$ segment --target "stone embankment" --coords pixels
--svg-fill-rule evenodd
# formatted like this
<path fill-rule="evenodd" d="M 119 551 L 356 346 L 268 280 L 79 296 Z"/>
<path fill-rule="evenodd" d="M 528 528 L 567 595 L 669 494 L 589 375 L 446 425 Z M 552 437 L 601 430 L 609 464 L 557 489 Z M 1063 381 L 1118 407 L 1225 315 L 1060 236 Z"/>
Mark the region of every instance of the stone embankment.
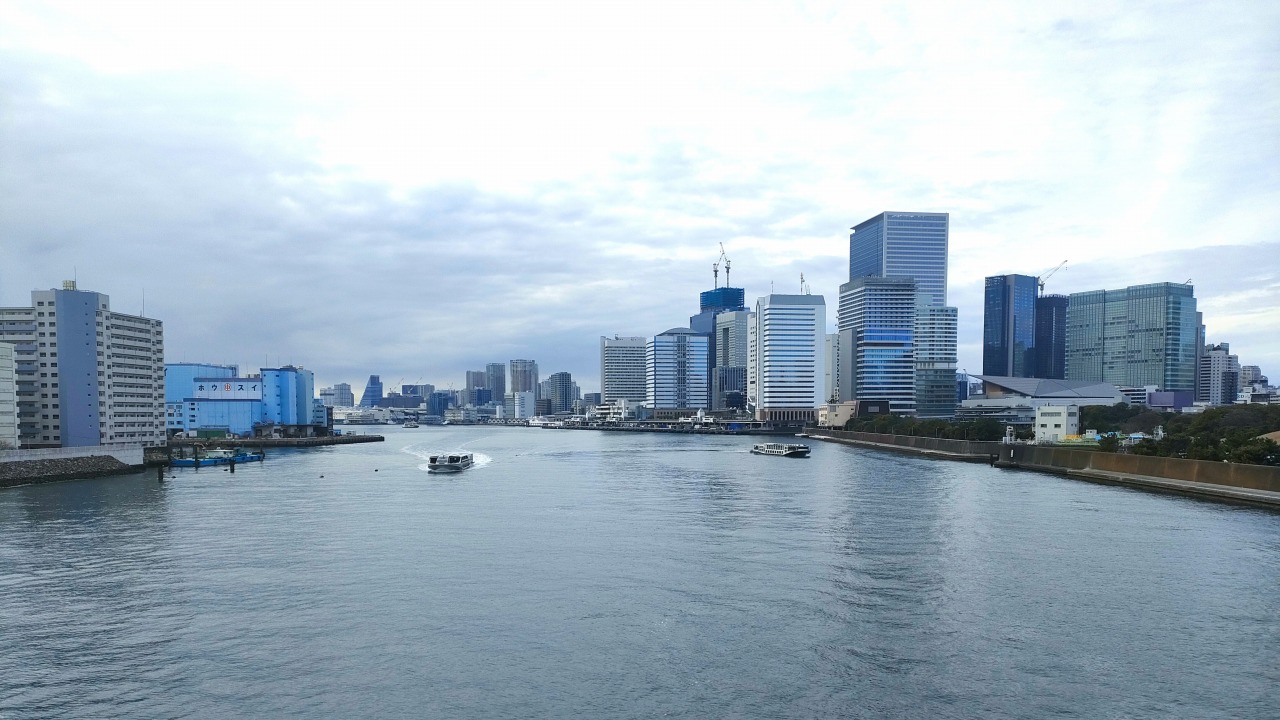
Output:
<path fill-rule="evenodd" d="M 131 473 L 142 470 L 142 466 L 129 465 L 111 456 L 93 456 L 91 457 L 74 457 L 0 462 L 0 488 L 73 479 L 81 479 Z"/>
<path fill-rule="evenodd" d="M 945 459 L 988 462 L 998 467 L 1020 469 L 1057 474 L 1082 480 L 1206 498 L 1280 508 L 1280 467 L 1121 454 L 1074 448 L 957 440 L 809 428 L 804 432 L 811 437 L 865 447 L 917 454 Z"/>

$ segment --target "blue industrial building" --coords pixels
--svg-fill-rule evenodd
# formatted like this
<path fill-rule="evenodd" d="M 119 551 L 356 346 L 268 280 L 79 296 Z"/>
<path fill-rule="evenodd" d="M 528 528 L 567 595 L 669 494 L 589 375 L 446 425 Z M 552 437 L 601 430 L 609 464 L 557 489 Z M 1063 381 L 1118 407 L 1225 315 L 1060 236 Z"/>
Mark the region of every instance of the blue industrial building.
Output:
<path fill-rule="evenodd" d="M 259 376 L 239 377 L 237 366 L 190 364 L 166 365 L 166 425 L 170 433 L 218 434 L 223 433 L 240 436 L 281 435 L 291 437 L 306 437 L 326 433 L 331 425 L 327 409 L 314 395 L 314 377 L 309 370 L 291 366 L 261 369 Z"/>

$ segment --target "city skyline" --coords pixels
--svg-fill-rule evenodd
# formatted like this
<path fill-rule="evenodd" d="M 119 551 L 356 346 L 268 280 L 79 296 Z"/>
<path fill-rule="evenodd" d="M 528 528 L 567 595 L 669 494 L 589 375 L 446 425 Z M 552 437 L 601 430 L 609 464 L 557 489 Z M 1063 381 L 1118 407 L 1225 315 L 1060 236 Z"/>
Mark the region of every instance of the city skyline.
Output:
<path fill-rule="evenodd" d="M 1271 233 L 1280 217 L 1274 168 L 1280 122 L 1268 69 L 1279 61 L 1280 10 L 1259 1 L 1228 15 L 1203 6 L 1139 10 L 1084 4 L 1063 11 L 994 3 L 978 12 L 962 8 L 763 4 L 750 8 L 691 7 L 681 28 L 669 28 L 660 9 L 637 10 L 622 23 L 612 10 L 552 4 L 536 12 L 510 5 L 507 25 L 493 29 L 479 10 L 435 4 L 400 11 L 391 5 L 301 16 L 265 2 L 253 27 L 221 4 L 120 8 L 18 1 L 0 29 L 0 86 L 11 111 L 0 120 L 0 306 L 13 307 L 69 278 L 112 297 L 112 308 L 165 321 L 167 361 L 308 367 L 319 385 L 363 387 L 370 373 L 392 382 L 463 386 L 466 372 L 515 358 L 533 358 L 546 373 L 569 371 L 585 390 L 599 388 L 599 336 L 652 336 L 694 314 L 722 241 L 748 305 L 766 294 L 799 292 L 799 274 L 833 307 L 848 270 L 848 228 L 877 213 L 905 208 L 950 214 L 948 305 L 959 308 L 959 370 L 981 371 L 983 278 L 1001 274 L 1039 275 L 1068 260 L 1047 285 L 1049 295 L 1191 279 L 1211 344 L 1227 342 L 1243 363 L 1280 375 L 1280 244 Z M 670 41 L 661 63 L 644 50 L 656 32 Z M 240 42 L 234 57 L 225 48 L 228 33 Z M 1192 36 L 1200 52 L 1181 52 Z"/>

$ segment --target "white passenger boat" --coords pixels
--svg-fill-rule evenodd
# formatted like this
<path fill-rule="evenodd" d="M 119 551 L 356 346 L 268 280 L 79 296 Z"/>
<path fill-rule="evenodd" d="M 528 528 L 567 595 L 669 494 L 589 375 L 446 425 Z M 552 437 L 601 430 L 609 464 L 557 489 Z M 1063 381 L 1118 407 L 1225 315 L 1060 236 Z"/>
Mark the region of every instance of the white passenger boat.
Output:
<path fill-rule="evenodd" d="M 751 452 L 755 454 L 780 456 L 787 457 L 808 457 L 810 452 L 810 447 L 806 445 L 802 444 L 768 443 L 759 443 L 755 444 Z"/>
<path fill-rule="evenodd" d="M 430 455 L 428 462 L 428 471 L 433 472 L 443 473 L 458 472 L 471 467 L 474 462 L 472 453 L 443 453 L 436 455 Z"/>
<path fill-rule="evenodd" d="M 402 427 L 406 429 L 414 429 L 419 428 L 419 423 L 414 421 L 410 420 L 403 423 Z"/>

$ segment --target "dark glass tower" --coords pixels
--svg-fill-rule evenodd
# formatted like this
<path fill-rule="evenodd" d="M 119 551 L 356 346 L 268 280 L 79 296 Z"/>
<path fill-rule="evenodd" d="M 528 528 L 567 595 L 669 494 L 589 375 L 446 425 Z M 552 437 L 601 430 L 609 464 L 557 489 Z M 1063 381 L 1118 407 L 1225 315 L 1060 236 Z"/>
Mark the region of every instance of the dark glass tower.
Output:
<path fill-rule="evenodd" d="M 361 398 L 360 407 L 377 407 L 379 402 L 383 397 L 383 386 L 378 375 L 371 375 L 367 383 Z"/>
<path fill-rule="evenodd" d="M 1061 295 L 1048 295 L 1037 298 L 1035 308 L 1035 344 L 1036 352 L 1035 377 L 1046 379 L 1065 379 L 1066 353 L 1066 318 L 1068 306 L 1068 297 Z"/>
<path fill-rule="evenodd" d="M 1036 377 L 1036 318 L 1037 278 L 1023 275 L 1003 275 L 986 278 L 984 306 L 983 375 L 1014 377 Z"/>

